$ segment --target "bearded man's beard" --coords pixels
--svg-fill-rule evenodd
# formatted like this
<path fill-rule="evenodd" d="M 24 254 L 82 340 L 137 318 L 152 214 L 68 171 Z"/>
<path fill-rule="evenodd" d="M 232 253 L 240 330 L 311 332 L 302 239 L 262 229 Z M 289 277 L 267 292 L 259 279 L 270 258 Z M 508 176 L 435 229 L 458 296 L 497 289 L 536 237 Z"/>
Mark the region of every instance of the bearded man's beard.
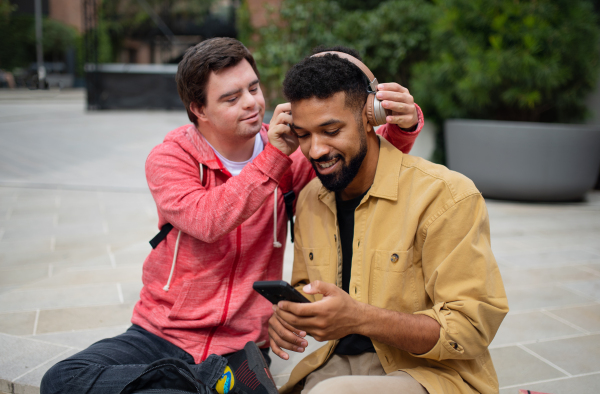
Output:
<path fill-rule="evenodd" d="M 359 127 L 359 133 L 360 143 L 359 150 L 355 156 L 351 157 L 348 164 L 341 155 L 327 155 L 315 160 L 311 160 L 311 164 L 315 170 L 317 176 L 321 181 L 324 187 L 333 192 L 339 192 L 343 190 L 351 183 L 358 173 L 368 150 L 367 144 L 366 133 L 362 122 L 357 122 Z M 319 162 L 327 162 L 335 159 L 339 159 L 341 168 L 333 174 L 320 174 L 317 168 Z"/>

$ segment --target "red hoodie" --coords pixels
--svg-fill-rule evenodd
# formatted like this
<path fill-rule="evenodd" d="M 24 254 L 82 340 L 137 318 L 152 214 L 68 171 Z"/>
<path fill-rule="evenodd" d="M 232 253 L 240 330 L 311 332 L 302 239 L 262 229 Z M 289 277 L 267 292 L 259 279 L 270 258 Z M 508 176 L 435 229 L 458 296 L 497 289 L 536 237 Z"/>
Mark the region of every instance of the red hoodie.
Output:
<path fill-rule="evenodd" d="M 161 144 L 153 149 L 146 162 L 146 174 L 149 187 L 157 206 L 160 228 L 169 222 L 175 228 L 147 257 L 143 266 L 143 287 L 133 313 L 132 322 L 165 339 L 191 354 L 198 364 L 212 353 L 221 355 L 241 350 L 247 341 L 268 341 L 267 322 L 272 313 L 271 304 L 251 288 L 254 281 L 281 280 L 284 252 L 284 247 L 275 247 L 274 238 L 284 246 L 287 234 L 287 219 L 283 197 L 278 185 L 288 189 L 292 187 L 296 194 L 316 175 L 311 165 L 299 149 L 289 157 L 268 143 L 267 132 L 269 126 L 264 123 L 260 133 L 266 148 L 234 178 L 226 170 L 194 125 L 183 126 L 170 132 Z M 394 125 L 383 125 L 376 131 L 404 152 L 410 150 L 423 125 L 422 111 L 417 107 L 419 126 L 415 132 L 406 133 Z M 276 212 L 273 202 L 277 198 Z"/>

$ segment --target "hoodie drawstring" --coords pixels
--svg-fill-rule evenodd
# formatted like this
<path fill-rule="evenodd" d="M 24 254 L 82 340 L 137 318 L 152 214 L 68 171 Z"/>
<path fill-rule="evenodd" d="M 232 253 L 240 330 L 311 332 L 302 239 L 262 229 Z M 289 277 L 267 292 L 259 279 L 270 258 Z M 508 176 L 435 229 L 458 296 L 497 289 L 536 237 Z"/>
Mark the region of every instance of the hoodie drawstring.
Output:
<path fill-rule="evenodd" d="M 281 243 L 277 241 L 277 201 L 278 203 L 277 197 L 278 187 L 276 187 L 274 191 L 274 231 L 273 240 L 274 238 L 273 246 L 276 248 L 281 248 L 282 244 Z"/>
<path fill-rule="evenodd" d="M 180 238 L 182 233 L 181 230 L 179 230 L 176 242 L 173 260 L 171 270 L 169 275 L 167 284 L 163 287 L 164 292 L 168 292 L 175 268 L 178 251 Z"/>
<path fill-rule="evenodd" d="M 171 281 L 173 276 L 177 258 L 180 239 L 182 232 L 183 231 L 179 230 L 175 246 L 173 261 L 167 283 L 163 288 L 164 291 L 167 292 L 169 291 Z M 203 167 L 202 163 L 199 163 L 199 171 L 200 175 L 201 185 L 203 185 Z"/>
<path fill-rule="evenodd" d="M 167 283 L 163 288 L 165 292 L 169 291 L 171 281 L 173 276 L 176 263 L 180 239 L 182 232 L 183 231 L 179 230 L 177 238 L 175 247 L 173 260 L 170 272 Z M 277 203 L 278 187 L 276 187 L 274 191 L 274 239 L 273 246 L 276 248 L 281 248 L 282 244 L 277 241 Z M 201 184 L 203 184 L 203 167 L 202 163 L 199 164 L 200 176 Z"/>

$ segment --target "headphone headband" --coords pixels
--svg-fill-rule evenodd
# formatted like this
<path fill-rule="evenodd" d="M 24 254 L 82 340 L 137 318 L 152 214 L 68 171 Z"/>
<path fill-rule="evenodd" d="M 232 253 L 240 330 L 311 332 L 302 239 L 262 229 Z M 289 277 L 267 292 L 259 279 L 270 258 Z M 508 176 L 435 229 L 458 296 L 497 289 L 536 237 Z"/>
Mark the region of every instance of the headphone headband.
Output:
<path fill-rule="evenodd" d="M 376 92 L 377 90 L 378 81 L 368 67 L 358 59 L 348 54 L 343 52 L 333 51 L 328 51 L 322 52 L 312 55 L 311 57 L 319 57 L 323 56 L 327 54 L 334 54 L 349 61 L 355 65 L 360 68 L 360 69 L 365 75 L 369 81 L 369 86 L 372 92 Z"/>
<path fill-rule="evenodd" d="M 373 126 L 381 125 L 386 123 L 386 116 L 392 114 L 392 112 L 384 108 L 379 100 L 375 96 L 376 91 L 377 93 L 378 81 L 368 67 L 358 59 L 344 52 L 332 51 L 323 52 L 310 56 L 313 57 L 320 57 L 329 54 L 334 54 L 349 61 L 358 67 L 368 79 L 369 83 L 367 101 L 365 105 L 367 120 Z"/>

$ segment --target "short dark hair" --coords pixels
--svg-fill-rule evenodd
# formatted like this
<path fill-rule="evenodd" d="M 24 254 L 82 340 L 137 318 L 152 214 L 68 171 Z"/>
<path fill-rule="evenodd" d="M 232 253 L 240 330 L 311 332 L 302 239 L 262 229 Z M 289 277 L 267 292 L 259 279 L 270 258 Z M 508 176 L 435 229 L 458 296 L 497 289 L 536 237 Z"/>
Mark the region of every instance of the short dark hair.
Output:
<path fill-rule="evenodd" d="M 307 57 L 292 67 L 287 73 L 283 83 L 283 91 L 288 101 L 293 102 L 311 98 L 326 99 L 341 91 L 346 93 L 345 103 L 347 107 L 362 111 L 368 96 L 368 79 L 359 67 L 335 54 L 326 54 L 318 57 Z M 315 49 L 314 53 L 333 51 L 344 52 L 360 59 L 356 51 L 345 47 L 334 47 L 326 48 L 320 47 Z"/>
<path fill-rule="evenodd" d="M 219 37 L 206 40 L 188 49 L 178 67 L 176 78 L 177 87 L 179 95 L 186 108 L 190 121 L 197 125 L 197 117 L 190 110 L 190 103 L 195 102 L 201 106 L 206 105 L 206 88 L 211 72 L 217 73 L 221 70 L 235 66 L 246 58 L 249 63 L 258 77 L 260 76 L 254 59 L 249 50 L 239 41 L 235 39 Z"/>

